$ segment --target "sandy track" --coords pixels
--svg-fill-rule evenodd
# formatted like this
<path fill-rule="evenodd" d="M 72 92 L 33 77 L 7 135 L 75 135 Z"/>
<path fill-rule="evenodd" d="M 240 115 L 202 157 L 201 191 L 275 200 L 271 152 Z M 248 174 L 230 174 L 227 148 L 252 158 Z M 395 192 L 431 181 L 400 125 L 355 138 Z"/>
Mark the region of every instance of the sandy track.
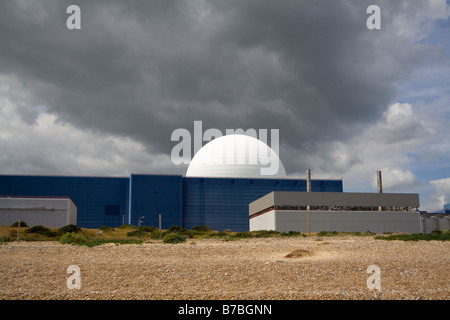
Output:
<path fill-rule="evenodd" d="M 450 243 L 434 241 L 407 242 L 375 240 L 371 237 L 342 236 L 317 238 L 286 238 L 250 239 L 226 242 L 218 239 L 189 240 L 185 243 L 175 245 L 158 242 L 140 245 L 106 245 L 90 248 L 82 246 L 62 245 L 56 242 L 31 242 L 11 243 L 0 246 L 0 299 L 284 299 L 436 299 L 447 300 L 450 296 Z M 81 271 L 81 289 L 67 289 L 68 265 L 78 265 Z M 370 290 L 367 285 L 368 277 L 367 268 L 374 264 L 380 268 L 381 290 Z M 284 257 L 295 250 L 306 250 L 313 255 L 296 258 Z"/>

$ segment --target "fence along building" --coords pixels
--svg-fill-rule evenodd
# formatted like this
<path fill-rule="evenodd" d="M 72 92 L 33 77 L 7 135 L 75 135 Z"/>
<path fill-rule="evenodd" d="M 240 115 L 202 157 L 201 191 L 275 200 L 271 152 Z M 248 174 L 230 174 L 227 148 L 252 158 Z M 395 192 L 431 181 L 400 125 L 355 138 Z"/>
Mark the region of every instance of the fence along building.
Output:
<path fill-rule="evenodd" d="M 330 231 L 361 232 L 369 231 L 379 233 L 390 232 L 422 233 L 419 208 L 419 194 L 353 193 L 340 193 L 330 192 L 326 193 L 310 192 L 280 192 L 274 191 L 249 204 L 250 231 L 273 230 L 283 232 L 293 231 L 308 232 L 308 219 L 311 232 Z"/>

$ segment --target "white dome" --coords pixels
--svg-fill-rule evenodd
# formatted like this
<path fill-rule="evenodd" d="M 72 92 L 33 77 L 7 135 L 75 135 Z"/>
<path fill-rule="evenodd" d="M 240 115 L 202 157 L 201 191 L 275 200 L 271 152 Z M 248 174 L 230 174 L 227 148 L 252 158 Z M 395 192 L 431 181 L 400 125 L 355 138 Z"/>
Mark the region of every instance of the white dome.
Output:
<path fill-rule="evenodd" d="M 286 173 L 284 167 L 276 153 L 265 143 L 251 136 L 235 134 L 220 137 L 213 140 L 204 146 L 196 153 L 187 170 L 186 177 L 221 177 L 244 178 L 286 178 Z"/>

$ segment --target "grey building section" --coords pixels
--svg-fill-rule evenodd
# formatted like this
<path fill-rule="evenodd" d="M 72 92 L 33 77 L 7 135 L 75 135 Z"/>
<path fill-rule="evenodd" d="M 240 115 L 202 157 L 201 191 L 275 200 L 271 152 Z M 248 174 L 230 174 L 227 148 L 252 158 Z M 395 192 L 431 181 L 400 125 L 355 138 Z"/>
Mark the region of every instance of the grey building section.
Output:
<path fill-rule="evenodd" d="M 430 233 L 434 231 L 443 231 L 450 230 L 450 214 L 433 214 L 423 213 L 425 214 L 421 214 L 421 224 L 422 232 L 425 233 Z"/>
<path fill-rule="evenodd" d="M 0 197 L 0 225 L 4 225 L 8 226 L 19 220 L 24 221 L 30 227 L 37 225 L 42 225 L 51 228 L 59 228 L 71 224 L 77 224 L 77 208 L 70 198 L 48 198 L 44 197 L 40 198 L 16 197 Z"/>
<path fill-rule="evenodd" d="M 250 224 L 250 230 L 274 230 L 282 232 L 293 231 L 308 232 L 308 212 L 309 215 L 310 232 L 329 231 L 362 232 L 369 231 L 379 233 L 390 232 L 422 233 L 420 215 L 418 208 L 420 204 L 418 194 L 394 194 L 372 193 L 326 193 L 309 192 L 305 193 L 299 192 L 272 192 L 249 204 Z"/>
<path fill-rule="evenodd" d="M 355 232 L 365 232 L 369 231 L 375 233 L 394 232 L 421 233 L 420 216 L 419 212 L 398 212 L 384 211 L 380 212 L 372 211 L 342 211 L 338 212 L 326 211 L 311 211 L 309 214 L 311 232 L 330 231 Z M 308 219 L 306 211 L 273 210 L 269 216 L 262 216 L 251 219 L 250 224 L 250 230 L 254 231 L 259 230 L 275 230 L 281 232 L 297 231 L 304 233 L 308 233 Z M 266 228 L 269 224 L 273 228 Z"/>
<path fill-rule="evenodd" d="M 358 208 L 363 208 L 363 211 L 370 211 L 382 209 L 382 211 L 407 211 L 417 210 L 420 204 L 418 194 L 390 193 L 353 193 L 331 192 L 324 193 L 320 192 L 272 192 L 249 204 L 250 215 L 257 213 L 273 206 L 296 207 L 303 207 L 310 206 L 313 211 L 315 207 L 326 207 L 330 209 L 348 208 L 354 210 Z"/>

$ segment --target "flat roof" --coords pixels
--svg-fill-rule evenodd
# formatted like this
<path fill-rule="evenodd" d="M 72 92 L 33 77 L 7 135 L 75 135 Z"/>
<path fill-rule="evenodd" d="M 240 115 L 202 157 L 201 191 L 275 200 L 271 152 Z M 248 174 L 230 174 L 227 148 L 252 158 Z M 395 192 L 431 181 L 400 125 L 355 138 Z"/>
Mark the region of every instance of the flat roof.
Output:
<path fill-rule="evenodd" d="M 419 195 L 415 193 L 358 193 L 336 192 L 318 192 L 274 191 L 248 204 L 250 215 L 274 206 L 317 206 L 364 207 L 420 207 Z"/>

